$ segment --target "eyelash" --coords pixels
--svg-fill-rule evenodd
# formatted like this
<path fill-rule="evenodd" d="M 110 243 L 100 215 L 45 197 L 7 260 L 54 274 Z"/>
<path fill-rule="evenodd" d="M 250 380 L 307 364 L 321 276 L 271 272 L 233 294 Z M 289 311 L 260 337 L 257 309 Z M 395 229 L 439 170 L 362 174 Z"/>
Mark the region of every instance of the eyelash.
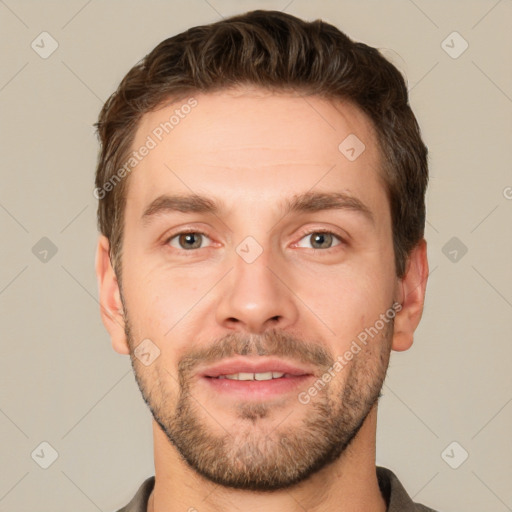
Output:
<path fill-rule="evenodd" d="M 330 230 L 324 229 L 312 229 L 301 232 L 300 235 L 299 242 L 306 236 L 314 234 L 332 234 L 340 243 L 326 249 L 319 249 L 311 248 L 310 250 L 317 254 L 320 252 L 329 254 L 338 247 L 342 245 L 346 245 L 346 241 L 338 234 Z M 189 233 L 201 235 L 209 238 L 207 234 L 192 228 L 190 229 L 185 229 L 175 233 L 165 239 L 164 245 L 170 247 L 169 245 L 170 241 L 179 236 L 185 234 L 189 234 Z M 190 253 L 187 255 L 194 255 L 195 252 L 201 248 L 188 250 L 171 247 L 172 250 L 182 253 Z"/>
<path fill-rule="evenodd" d="M 331 231 L 331 230 L 319 228 L 320 229 L 312 229 L 306 230 L 300 233 L 299 237 L 299 241 L 305 237 L 309 235 L 316 234 L 330 234 L 339 241 L 339 244 L 333 246 L 326 249 L 319 249 L 311 248 L 310 250 L 316 254 L 319 252 L 330 254 L 334 250 L 339 247 L 346 244 L 345 239 L 335 232 Z"/>

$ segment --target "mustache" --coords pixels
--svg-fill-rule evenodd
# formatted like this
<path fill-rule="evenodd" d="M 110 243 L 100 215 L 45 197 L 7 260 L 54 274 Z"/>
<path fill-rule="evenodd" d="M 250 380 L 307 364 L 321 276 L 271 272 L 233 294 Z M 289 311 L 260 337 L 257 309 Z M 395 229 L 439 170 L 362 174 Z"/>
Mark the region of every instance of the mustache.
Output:
<path fill-rule="evenodd" d="M 335 359 L 321 343 L 308 342 L 288 333 L 274 329 L 270 329 L 261 334 L 229 333 L 213 343 L 208 347 L 197 349 L 183 357 L 178 364 L 178 374 L 182 376 L 192 373 L 199 364 L 213 364 L 224 359 L 236 356 L 248 356 L 252 355 L 282 357 L 310 365 L 314 365 L 325 369 L 329 368 L 335 363 Z"/>

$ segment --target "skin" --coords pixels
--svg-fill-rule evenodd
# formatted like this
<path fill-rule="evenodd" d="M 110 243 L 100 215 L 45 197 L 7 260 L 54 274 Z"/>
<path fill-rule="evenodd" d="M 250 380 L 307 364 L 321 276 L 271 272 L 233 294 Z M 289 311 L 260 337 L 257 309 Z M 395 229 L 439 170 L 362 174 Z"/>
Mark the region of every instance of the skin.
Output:
<path fill-rule="evenodd" d="M 380 155 L 372 123 L 364 113 L 350 103 L 288 94 L 274 94 L 248 87 L 211 94 L 196 94 L 197 106 L 138 164 L 129 177 L 122 260 L 122 290 L 108 258 L 108 239 L 99 236 L 96 263 L 102 318 L 117 352 L 130 355 L 140 389 L 154 416 L 153 424 L 156 483 L 147 510 L 252 511 L 386 511 L 386 504 L 378 488 L 375 467 L 377 401 L 392 350 L 408 350 L 422 313 L 428 268 L 424 239 L 410 252 L 405 276 L 400 280 L 395 273 L 390 210 L 379 169 Z M 366 344 L 306 405 L 298 401 L 298 394 L 311 386 L 268 399 L 253 399 L 214 392 L 198 375 L 199 370 L 226 356 L 243 353 L 255 361 L 262 353 L 310 367 L 320 378 L 335 359 L 346 352 L 357 335 L 372 325 L 396 301 L 402 307 L 391 322 Z M 285 214 L 278 206 L 292 195 L 307 192 L 341 191 L 360 199 L 373 215 L 373 222 L 356 209 L 342 209 Z M 192 192 L 225 201 L 226 210 L 218 214 L 169 212 L 156 216 L 146 227 L 140 218 L 150 202 L 160 195 Z M 183 100 L 142 116 L 132 147 L 139 148 L 154 129 L 187 100 Z M 349 161 L 337 148 L 349 134 L 355 134 L 367 147 L 355 161 Z M 160 350 L 159 356 L 147 367 L 134 354 L 134 348 L 147 338 Z M 263 252 L 250 264 L 235 251 L 247 236 L 253 236 Z M 174 235 L 186 226 L 206 235 L 188 241 Z M 251 479 L 252 486 L 231 485 L 225 468 L 232 469 L 232 485 L 241 474 Z M 323 228 L 340 237 L 317 241 L 314 234 Z M 338 446 L 334 461 L 321 457 Z M 265 483 L 273 462 L 279 471 Z M 262 491 L 273 481 L 279 488 Z M 187 244 L 197 243 L 200 248 L 189 249 Z"/>

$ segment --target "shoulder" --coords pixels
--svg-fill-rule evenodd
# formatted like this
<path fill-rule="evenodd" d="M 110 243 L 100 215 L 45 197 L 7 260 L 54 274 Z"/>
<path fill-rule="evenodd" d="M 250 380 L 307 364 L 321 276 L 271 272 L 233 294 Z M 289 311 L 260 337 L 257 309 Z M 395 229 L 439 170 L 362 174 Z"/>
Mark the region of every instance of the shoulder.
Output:
<path fill-rule="evenodd" d="M 388 504 L 387 512 L 436 512 L 436 511 L 422 504 L 415 503 L 408 494 L 396 475 L 390 470 L 384 467 L 377 466 L 376 468 L 378 481 L 381 492 Z"/>
<path fill-rule="evenodd" d="M 151 493 L 154 487 L 155 477 L 151 476 L 146 479 L 141 485 L 132 499 L 127 505 L 120 509 L 115 512 L 146 512 L 148 500 Z"/>

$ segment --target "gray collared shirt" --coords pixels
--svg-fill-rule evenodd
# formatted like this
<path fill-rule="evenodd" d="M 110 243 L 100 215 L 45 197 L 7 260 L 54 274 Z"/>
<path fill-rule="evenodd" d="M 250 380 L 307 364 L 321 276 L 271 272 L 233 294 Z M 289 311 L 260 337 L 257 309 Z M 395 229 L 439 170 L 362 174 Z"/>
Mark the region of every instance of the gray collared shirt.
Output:
<path fill-rule="evenodd" d="M 420 504 L 413 502 L 396 476 L 392 471 L 386 468 L 377 466 L 376 468 L 379 486 L 382 494 L 388 505 L 387 512 L 437 512 L 432 509 Z M 131 501 L 124 507 L 116 512 L 146 512 L 148 500 L 155 483 L 155 477 L 151 476 L 144 481 Z"/>

